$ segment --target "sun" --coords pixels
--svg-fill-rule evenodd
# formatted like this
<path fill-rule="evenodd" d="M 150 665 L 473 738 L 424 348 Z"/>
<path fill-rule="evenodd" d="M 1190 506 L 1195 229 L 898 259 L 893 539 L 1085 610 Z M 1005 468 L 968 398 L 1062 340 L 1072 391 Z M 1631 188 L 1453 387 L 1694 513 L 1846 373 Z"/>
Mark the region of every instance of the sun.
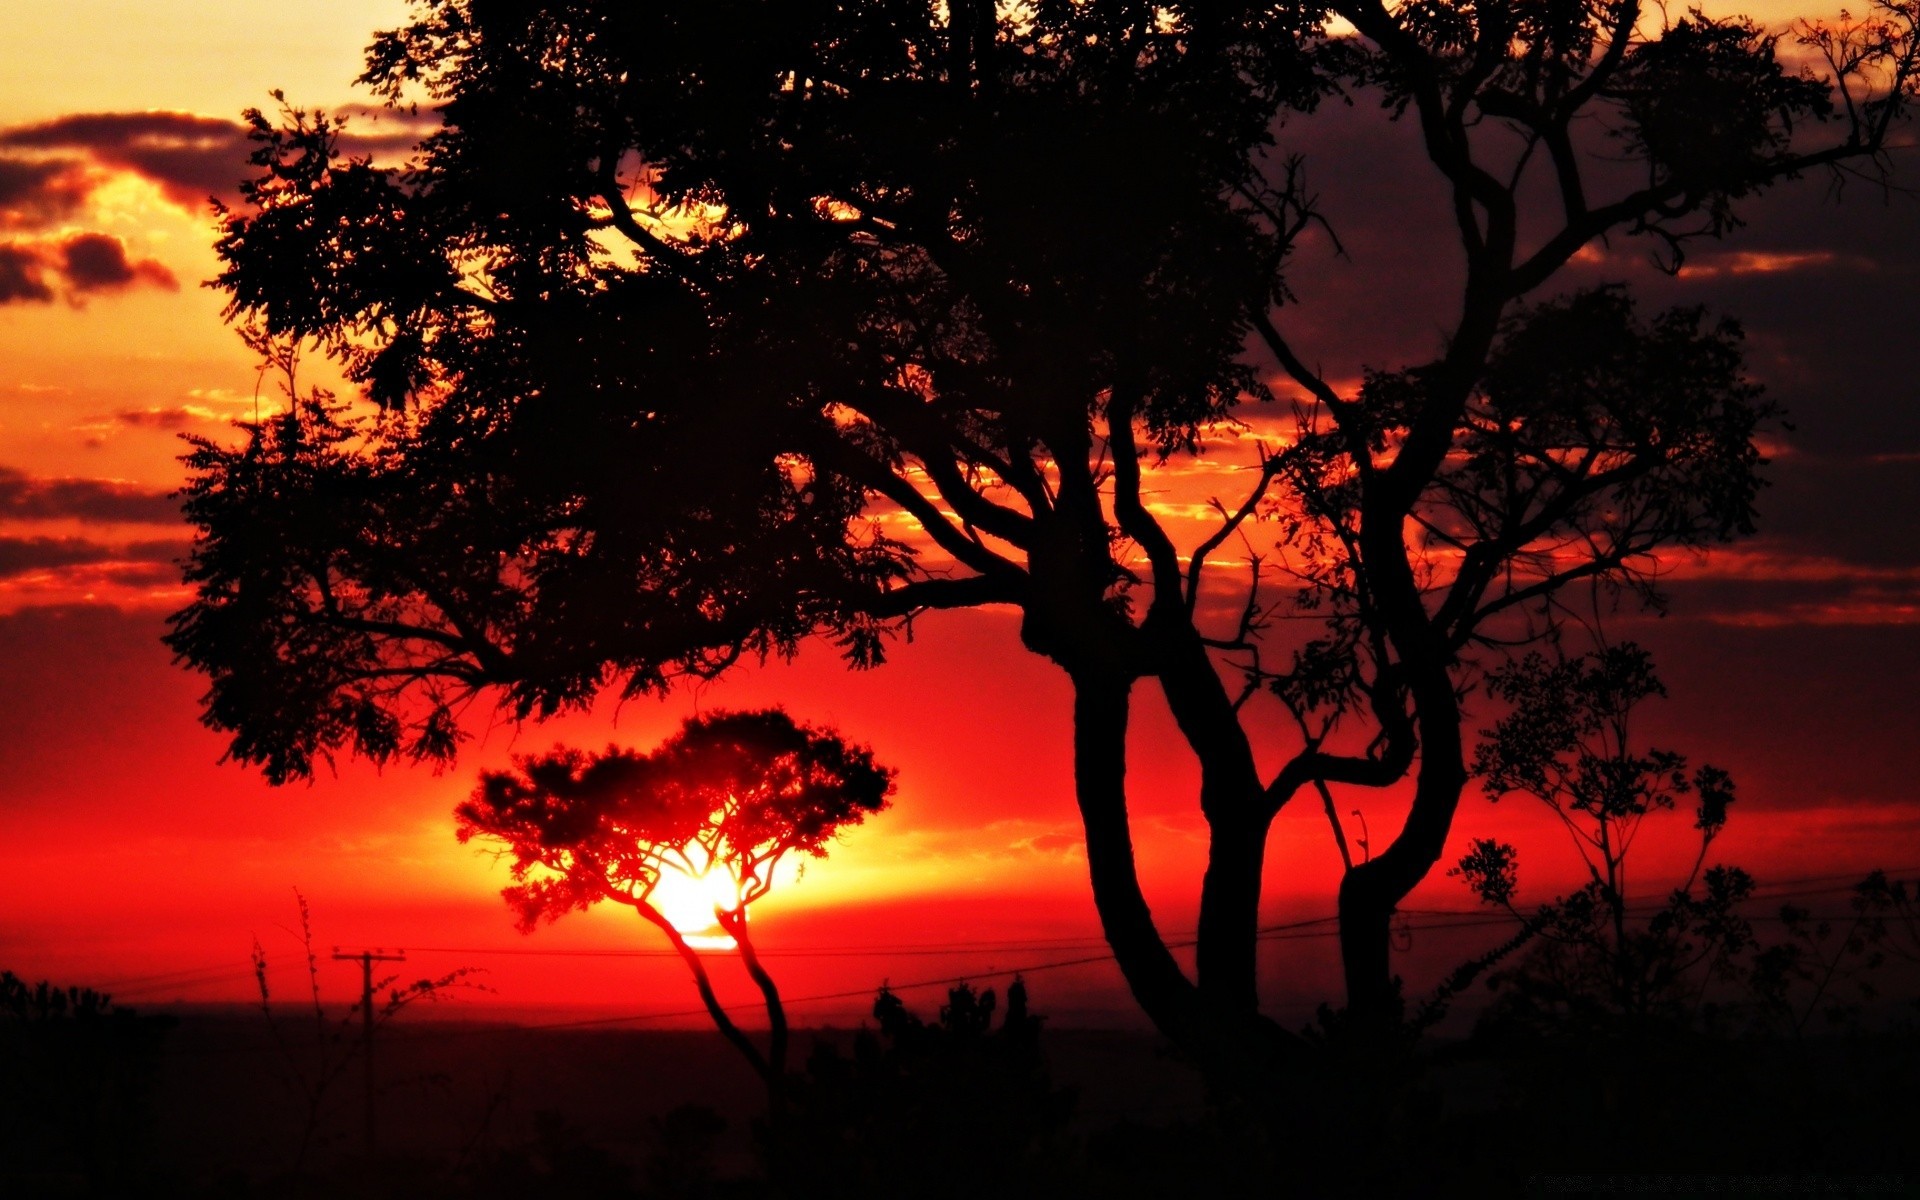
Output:
<path fill-rule="evenodd" d="M 715 916 L 716 908 L 733 909 L 739 906 L 738 886 L 724 868 L 715 867 L 697 875 L 672 867 L 663 869 L 650 898 L 651 902 L 688 943 L 698 949 L 733 949 L 736 941 L 719 926 Z"/>

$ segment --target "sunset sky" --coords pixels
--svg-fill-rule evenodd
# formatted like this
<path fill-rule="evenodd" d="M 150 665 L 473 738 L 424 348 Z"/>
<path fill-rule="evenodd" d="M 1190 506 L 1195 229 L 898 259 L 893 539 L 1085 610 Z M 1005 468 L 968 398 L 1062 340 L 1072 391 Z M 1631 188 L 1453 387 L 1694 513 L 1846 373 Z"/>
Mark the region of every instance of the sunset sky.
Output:
<path fill-rule="evenodd" d="M 183 432 L 217 436 L 280 399 L 221 316 L 208 204 L 247 170 L 239 113 L 282 88 L 296 104 L 351 109 L 369 102 L 350 88 L 368 34 L 405 16 L 399 0 L 196 0 L 192 4 L 23 0 L 0 7 L 0 834 L 0 967 L 34 978 L 105 985 L 131 1002 L 247 999 L 254 936 L 293 988 L 295 887 L 312 903 L 318 945 L 407 947 L 410 974 L 483 966 L 497 1006 L 603 1013 L 672 1013 L 697 1006 L 678 962 L 605 953 L 665 949 L 630 913 L 592 912 L 522 938 L 498 897 L 505 867 L 454 841 L 451 811 L 481 769 L 557 742 L 651 746 L 696 710 L 776 704 L 868 744 L 901 774 L 896 802 L 755 912 L 786 992 L 800 998 L 1100 955 L 1070 787 L 1068 687 L 1056 670 L 1020 648 L 1011 611 L 930 616 L 877 672 L 850 674 L 828 648 L 741 672 L 717 685 L 537 726 L 484 728 L 449 772 L 344 762 L 312 783 L 271 789 L 196 722 L 202 682 L 169 664 L 162 622 L 187 599 L 174 563 L 188 541 L 172 501 Z M 1723 244 L 1701 246 L 1678 280 L 1650 272 L 1638 242 L 1591 248 L 1564 284 L 1633 279 L 1650 307 L 1703 303 L 1746 324 L 1753 371 L 1788 409 L 1794 430 L 1776 437 L 1760 537 L 1669 568 L 1670 615 L 1621 618 L 1614 631 L 1654 647 L 1673 695 L 1652 717 L 1660 743 L 1734 771 L 1741 798 L 1715 856 L 1775 882 L 1920 865 L 1920 380 L 1920 200 L 1809 177 L 1747 207 L 1748 225 Z M 1351 259 L 1308 253 L 1296 270 L 1305 344 L 1335 378 L 1432 352 L 1451 296 L 1449 216 L 1406 133 L 1363 105 L 1289 128 L 1283 143 L 1303 151 Z M 1193 772 L 1150 688 L 1143 689 L 1131 781 L 1143 873 L 1164 931 L 1192 929 L 1203 843 Z M 1321 811 L 1302 802 L 1282 815 L 1269 850 L 1269 910 L 1276 924 L 1331 915 L 1338 861 Z M 1573 878 L 1574 859 L 1540 812 L 1469 793 L 1455 837 L 1505 836 L 1522 844 L 1524 894 L 1542 900 Z M 1208 496 L 1235 497 L 1252 453 L 1223 434 L 1201 459 L 1171 469 L 1158 502 L 1190 543 Z M 1034 976 L 1037 1007 L 1111 1022 L 1133 1019 L 1112 968 L 1096 963 Z M 1262 967 L 1277 1007 L 1331 995 L 1331 938 L 1272 941 Z M 390 157 L 410 139 L 405 123 L 367 111 L 351 120 L 354 149 Z M 1467 891 L 1437 870 L 1414 901 L 1429 908 L 1468 909 Z M 1376 831 L 1393 827 L 1396 795 L 1347 795 Z M 857 1015 L 857 997 L 799 1006 L 801 1023 Z M 1416 930 L 1411 983 L 1448 964 Z M 326 962 L 322 980 L 336 999 L 355 986 L 353 967 Z M 1895 152 L 1902 184 L 1920 187 L 1920 154 Z M 1773 0 L 1748 12 L 1777 23 L 1800 11 Z"/>

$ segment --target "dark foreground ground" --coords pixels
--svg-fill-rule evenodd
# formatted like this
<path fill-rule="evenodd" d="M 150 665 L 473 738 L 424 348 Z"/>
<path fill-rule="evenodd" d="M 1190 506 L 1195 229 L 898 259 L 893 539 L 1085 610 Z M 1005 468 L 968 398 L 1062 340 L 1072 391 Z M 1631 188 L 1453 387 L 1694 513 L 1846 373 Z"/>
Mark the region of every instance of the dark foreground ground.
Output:
<path fill-rule="evenodd" d="M 1031 1038 L 870 1039 L 858 1050 L 849 1031 L 801 1032 L 794 1041 L 797 1063 L 818 1040 L 836 1052 L 815 1062 L 778 1133 L 769 1133 L 764 1092 L 730 1047 L 708 1032 L 537 1029 L 416 1021 L 386 1028 L 378 1044 L 374 1152 L 366 1151 L 363 1077 L 350 1026 L 286 1021 L 276 1035 L 258 1014 L 176 1016 L 165 1023 L 105 1025 L 55 1044 L 9 1045 L 0 1108 L 0 1197 L 69 1196 L 344 1197 L 552 1197 L 969 1196 L 1920 1195 L 1920 1045 L 1910 1033 L 1754 1041 L 1466 1041 L 1432 1045 L 1389 1064 L 1359 1062 L 1335 1048 L 1257 1102 L 1214 1107 L 1197 1077 L 1150 1035 L 1043 1028 Z"/>

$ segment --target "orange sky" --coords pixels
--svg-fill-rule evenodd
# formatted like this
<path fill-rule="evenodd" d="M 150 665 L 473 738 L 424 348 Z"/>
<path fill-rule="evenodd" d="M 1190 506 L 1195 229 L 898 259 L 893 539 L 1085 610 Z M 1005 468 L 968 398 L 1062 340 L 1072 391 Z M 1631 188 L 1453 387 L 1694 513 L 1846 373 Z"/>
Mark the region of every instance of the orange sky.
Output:
<path fill-rule="evenodd" d="M 410 946 L 425 971 L 483 965 L 502 1006 L 672 1012 L 693 1003 L 677 962 L 499 953 L 662 949 L 629 914 L 597 912 L 520 939 L 497 895 L 505 869 L 453 840 L 450 813 L 478 770 L 557 741 L 653 743 L 697 709 L 783 703 L 804 720 L 836 723 L 902 772 L 897 803 L 756 912 L 786 991 L 798 997 L 1098 954 L 1070 793 L 1065 680 L 1019 647 L 1009 613 L 930 617 L 883 671 L 852 676 L 826 651 L 743 673 L 716 686 L 534 728 L 489 730 L 448 774 L 343 764 L 337 775 L 279 790 L 219 760 L 221 742 L 194 723 L 199 682 L 171 667 L 157 639 L 164 614 L 184 599 L 169 562 L 185 538 L 162 495 L 180 481 L 178 433 L 215 431 L 255 410 L 257 374 L 202 281 L 216 270 L 203 196 L 240 172 L 231 120 L 277 85 L 302 104 L 346 104 L 366 34 L 404 13 L 398 2 L 196 3 L 13 3 L 0 10 L 0 767 L 0 824 L 8 853 L 0 884 L 0 968 L 67 981 L 114 983 L 129 1000 L 244 998 L 249 940 L 258 934 L 291 986 L 295 886 L 312 900 L 320 944 Z M 1656 300 L 1720 304 L 1749 320 L 1756 370 L 1791 407 L 1799 431 L 1781 446 L 1764 537 L 1675 573 L 1675 615 L 1631 629 L 1661 652 L 1675 699 L 1655 718 L 1664 742 L 1735 770 L 1743 795 L 1720 856 L 1776 880 L 1920 863 L 1913 790 L 1920 635 L 1920 395 L 1893 353 L 1920 307 L 1920 207 L 1856 197 L 1834 210 L 1814 182 L 1755 209 L 1751 229 L 1679 281 L 1648 280 Z M 1417 352 L 1438 330 L 1447 280 L 1405 231 L 1447 222 L 1415 165 L 1343 182 L 1336 165 L 1342 142 L 1404 134 L 1375 125 L 1299 134 L 1325 155 L 1320 182 L 1355 262 L 1302 282 L 1312 350 L 1337 371 L 1357 372 L 1361 353 Z M 1149 694 L 1135 736 L 1136 835 L 1151 896 L 1168 932 L 1191 928 L 1202 845 L 1191 768 Z M 1303 803 L 1283 814 L 1270 851 L 1270 907 L 1276 922 L 1329 914 L 1337 861 L 1322 816 Z M 1537 812 L 1469 798 L 1455 834 L 1521 840 L 1526 885 L 1537 893 L 1571 879 L 1572 862 Z M 1158 501 L 1191 543 L 1206 496 L 1231 496 L 1252 455 L 1227 439 L 1178 472 Z M 1035 979 L 1040 1007 L 1113 1021 L 1129 1014 L 1108 968 L 1094 964 Z M 1280 1005 L 1325 994 L 1332 945 L 1321 938 L 1274 942 L 1266 971 Z M 1640 273 L 1639 246 L 1589 255 L 1578 281 Z M 1415 904 L 1468 908 L 1465 891 L 1436 872 Z M 1393 796 L 1342 797 L 1380 831 L 1394 824 Z M 859 1000 L 801 1007 L 807 1018 L 848 1018 Z M 327 968 L 327 985 L 345 995 L 352 968 Z M 1351 327 L 1373 335 L 1363 351 L 1340 338 Z M 1386 298 L 1363 285 L 1392 278 Z"/>

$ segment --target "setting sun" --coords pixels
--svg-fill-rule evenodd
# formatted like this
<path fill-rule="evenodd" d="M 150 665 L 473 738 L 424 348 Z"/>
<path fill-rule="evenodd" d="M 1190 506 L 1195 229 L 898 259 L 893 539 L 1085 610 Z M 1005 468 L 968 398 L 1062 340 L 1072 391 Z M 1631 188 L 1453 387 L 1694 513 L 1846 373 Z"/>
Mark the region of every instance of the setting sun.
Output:
<path fill-rule="evenodd" d="M 653 903 L 688 943 L 698 949 L 731 950 L 736 942 L 719 925 L 716 915 L 719 910 L 733 911 L 739 904 L 738 885 L 723 868 L 710 868 L 700 874 L 690 874 L 675 867 L 663 870 L 651 898 Z"/>

